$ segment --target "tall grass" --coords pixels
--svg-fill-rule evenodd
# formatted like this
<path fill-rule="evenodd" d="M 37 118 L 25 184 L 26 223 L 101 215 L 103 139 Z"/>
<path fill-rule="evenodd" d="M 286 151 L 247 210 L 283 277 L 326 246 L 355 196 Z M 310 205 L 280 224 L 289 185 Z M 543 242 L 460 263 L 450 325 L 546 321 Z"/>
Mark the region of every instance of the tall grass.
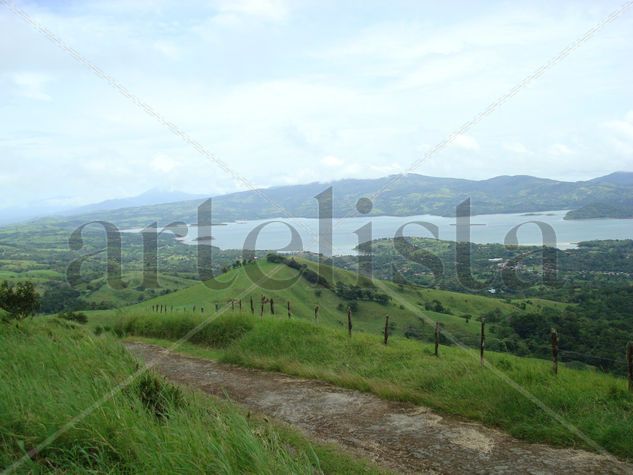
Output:
<path fill-rule="evenodd" d="M 43 322 L 26 322 L 20 325 L 0 325 L 0 471 L 29 453 L 25 464 L 18 468 L 18 472 L 104 473 L 314 473 L 320 464 L 313 452 L 293 450 L 290 455 L 287 445 L 269 425 L 261 425 L 254 429 L 236 409 L 226 403 L 214 402 L 203 396 L 172 386 L 153 374 L 146 374 L 63 432 L 49 445 L 38 451 L 31 450 L 106 394 L 136 370 L 139 364 L 111 337 L 92 337 L 75 324 L 59 320 Z"/>
<path fill-rule="evenodd" d="M 328 381 L 338 385 L 375 393 L 382 397 L 424 404 L 447 413 L 463 416 L 505 429 L 513 435 L 530 441 L 551 443 L 557 445 L 593 448 L 512 387 L 507 381 L 516 383 L 608 451 L 623 457 L 633 458 L 633 395 L 626 390 L 626 381 L 591 370 L 575 370 L 563 367 L 557 377 L 552 374 L 550 365 L 545 361 L 489 352 L 486 357 L 494 369 L 479 366 L 478 353 L 453 347 L 441 347 L 439 359 L 434 356 L 432 345 L 399 338 L 391 338 L 388 346 L 383 345 L 380 337 L 359 332 L 349 339 L 345 332 L 333 328 L 295 320 L 225 316 L 212 321 L 205 331 L 214 338 L 199 337 L 198 342 L 219 348 L 213 341 L 221 341 L 221 359 L 232 363 Z M 121 321 L 119 331 L 158 338 L 176 338 L 180 336 L 165 317 L 139 316 Z M 200 317 L 179 317 L 179 328 L 194 327 Z M 239 336 L 231 329 L 238 326 L 245 331 Z"/>

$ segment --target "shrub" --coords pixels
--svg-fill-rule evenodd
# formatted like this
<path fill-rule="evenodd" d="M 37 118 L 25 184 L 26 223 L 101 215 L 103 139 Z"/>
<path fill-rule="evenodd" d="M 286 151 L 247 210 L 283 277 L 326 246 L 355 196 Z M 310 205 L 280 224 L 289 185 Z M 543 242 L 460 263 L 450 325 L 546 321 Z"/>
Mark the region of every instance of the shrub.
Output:
<path fill-rule="evenodd" d="M 86 324 L 88 320 L 87 316 L 84 313 L 67 311 L 58 314 L 57 316 L 58 318 L 82 324 Z"/>
<path fill-rule="evenodd" d="M 18 282 L 15 286 L 5 281 L 0 286 L 0 308 L 6 311 L 9 319 L 21 320 L 36 313 L 39 309 L 40 303 L 40 297 L 32 283 L 27 281 L 23 282 Z"/>

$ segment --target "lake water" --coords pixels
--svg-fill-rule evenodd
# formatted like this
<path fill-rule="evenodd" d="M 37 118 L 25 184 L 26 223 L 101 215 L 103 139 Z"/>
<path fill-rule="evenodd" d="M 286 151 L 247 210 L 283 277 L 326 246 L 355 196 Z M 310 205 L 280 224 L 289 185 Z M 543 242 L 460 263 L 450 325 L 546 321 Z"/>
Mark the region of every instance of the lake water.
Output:
<path fill-rule="evenodd" d="M 473 216 L 471 220 L 470 241 L 477 243 L 504 243 L 508 233 L 513 227 L 532 221 L 539 221 L 552 227 L 555 233 L 556 247 L 563 249 L 574 247 L 577 242 L 598 239 L 633 239 L 633 220 L 619 219 L 575 220 L 567 221 L 563 220 L 566 210 L 527 214 L 497 214 Z M 266 225 L 272 221 L 280 221 L 293 227 L 300 237 L 301 245 L 286 250 L 301 250 L 318 252 L 318 234 L 319 220 L 308 218 L 279 218 L 273 219 L 238 222 L 212 227 L 213 245 L 223 249 L 242 249 L 247 237 L 257 226 L 263 225 L 254 248 L 260 250 L 281 250 L 287 246 L 291 238 L 291 232 L 285 224 L 277 222 Z M 419 216 L 398 217 L 386 216 L 333 219 L 332 248 L 332 255 L 355 254 L 354 248 L 358 245 L 359 239 L 355 231 L 371 222 L 371 239 L 392 238 L 400 226 L 415 221 L 421 221 L 437 226 L 439 240 L 456 240 L 456 219 L 429 215 Z M 539 227 L 534 224 L 526 224 L 519 229 L 517 234 L 519 243 L 523 245 L 541 245 L 543 241 Z M 408 225 L 402 233 L 407 236 L 433 237 L 426 229 L 416 225 Z M 193 225 L 184 241 L 190 244 L 196 243 L 197 228 Z"/>

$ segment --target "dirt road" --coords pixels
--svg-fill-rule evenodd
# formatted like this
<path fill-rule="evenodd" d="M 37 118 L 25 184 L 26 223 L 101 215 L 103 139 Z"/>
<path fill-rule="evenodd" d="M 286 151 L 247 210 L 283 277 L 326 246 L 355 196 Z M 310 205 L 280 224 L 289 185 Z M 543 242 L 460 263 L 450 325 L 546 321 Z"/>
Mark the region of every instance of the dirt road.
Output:
<path fill-rule="evenodd" d="M 256 412 L 268 415 L 288 423 L 315 439 L 336 443 L 347 450 L 370 459 L 383 466 L 402 473 L 480 473 L 509 474 L 523 473 L 536 474 L 551 473 L 580 474 L 633 473 L 633 466 L 609 456 L 603 456 L 579 450 L 552 448 L 548 446 L 519 441 L 501 432 L 478 424 L 440 416 L 424 407 L 384 400 L 372 395 L 336 387 L 322 382 L 292 378 L 282 374 L 258 371 L 170 353 L 157 346 L 129 342 L 126 347 L 145 362 L 157 361 L 156 370 L 172 381 L 185 384 L 214 395 L 227 395 L 234 401 Z"/>

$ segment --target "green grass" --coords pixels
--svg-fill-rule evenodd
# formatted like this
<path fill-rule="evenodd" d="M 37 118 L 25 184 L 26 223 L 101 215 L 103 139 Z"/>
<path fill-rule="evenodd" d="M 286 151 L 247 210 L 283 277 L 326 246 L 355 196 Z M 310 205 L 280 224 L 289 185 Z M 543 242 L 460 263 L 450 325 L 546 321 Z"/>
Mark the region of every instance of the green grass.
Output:
<path fill-rule="evenodd" d="M 209 288 L 202 283 L 115 311 L 104 311 L 90 312 L 91 325 L 112 326 L 122 315 L 147 314 L 154 305 L 166 305 L 168 316 L 192 314 L 195 305 L 195 312 L 200 314 L 203 308 L 206 315 L 214 313 L 216 304 L 225 308 L 230 299 L 242 299 L 242 314 L 250 314 L 250 298 L 253 298 L 256 316 L 260 314 L 260 299 L 263 294 L 274 299 L 278 316 L 287 316 L 286 304 L 290 300 L 293 317 L 309 321 L 313 321 L 315 304 L 320 305 L 320 321 L 325 324 L 340 328 L 346 327 L 346 310 L 350 303 L 325 288 L 315 288 L 298 275 L 298 271 L 281 264 L 273 264 L 261 259 L 257 262 L 231 271 L 217 278 L 222 283 L 233 282 L 229 288 L 220 290 Z M 384 333 L 384 315 L 390 314 L 390 321 L 394 326 L 393 335 L 402 335 L 413 328 L 423 339 L 432 340 L 435 320 L 442 322 L 444 333 L 449 333 L 459 341 L 469 345 L 478 345 L 479 326 L 475 319 L 497 309 L 505 316 L 522 311 L 516 306 L 500 299 L 411 286 L 400 286 L 391 282 L 376 280 L 374 282 L 380 292 L 391 294 L 392 299 L 386 306 L 376 302 L 358 301 L 358 309 L 354 313 L 354 325 L 356 329 L 377 335 Z M 333 283 L 339 281 L 349 284 L 355 283 L 356 274 L 334 267 L 331 271 Z M 424 304 L 437 299 L 450 309 L 452 314 L 438 313 L 425 310 Z M 272 280 L 296 280 L 295 284 L 280 290 L 265 290 Z M 557 306 L 561 304 L 544 300 L 534 301 L 527 306 L 526 312 L 537 306 Z M 249 278 L 249 274 L 257 266 L 264 275 L 258 280 Z M 297 259 L 316 271 L 316 264 L 303 259 Z M 495 326 L 492 322 L 489 326 L 491 343 Z M 469 323 L 462 317 L 468 313 L 473 317 Z M 265 314 L 270 315 L 270 307 L 266 304 Z"/>
<path fill-rule="evenodd" d="M 433 345 L 400 338 L 392 338 L 387 346 L 383 345 L 380 337 L 362 332 L 355 333 L 350 341 L 344 331 L 310 322 L 267 317 L 263 319 L 234 315 L 213 319 L 194 341 L 213 351 L 208 355 L 226 362 L 327 381 L 337 385 L 374 393 L 381 397 L 427 405 L 444 413 L 462 416 L 504 429 L 516 437 L 535 442 L 544 442 L 556 445 L 594 449 L 502 380 L 502 376 L 515 382 L 597 443 L 614 454 L 633 459 L 633 421 L 630 416 L 633 406 L 633 394 L 627 393 L 625 380 L 590 370 L 573 370 L 563 366 L 558 376 L 552 375 L 549 362 L 489 352 L 485 357 L 492 367 L 480 368 L 476 351 L 442 346 L 439 359 L 433 356 Z M 202 321 L 202 316 L 185 315 L 172 318 L 154 315 L 136 315 L 121 320 L 116 328 L 119 333 L 171 339 L 178 338 Z M 183 351 L 191 351 L 191 346 L 185 346 Z M 204 350 L 196 355 L 205 357 Z M 236 332 L 236 327 L 246 331 Z"/>
<path fill-rule="evenodd" d="M 267 473 L 376 473 L 375 469 L 361 461 L 345 456 L 331 446 L 310 444 L 305 438 L 285 426 L 277 426 L 255 418 L 247 419 L 235 406 L 168 383 L 154 374 L 146 373 L 72 425 L 39 451 L 32 450 L 128 378 L 140 366 L 112 336 L 94 337 L 75 324 L 55 319 L 0 325 L 0 469 L 9 467 L 28 453 L 24 464 L 17 468 L 18 473 Z"/>

